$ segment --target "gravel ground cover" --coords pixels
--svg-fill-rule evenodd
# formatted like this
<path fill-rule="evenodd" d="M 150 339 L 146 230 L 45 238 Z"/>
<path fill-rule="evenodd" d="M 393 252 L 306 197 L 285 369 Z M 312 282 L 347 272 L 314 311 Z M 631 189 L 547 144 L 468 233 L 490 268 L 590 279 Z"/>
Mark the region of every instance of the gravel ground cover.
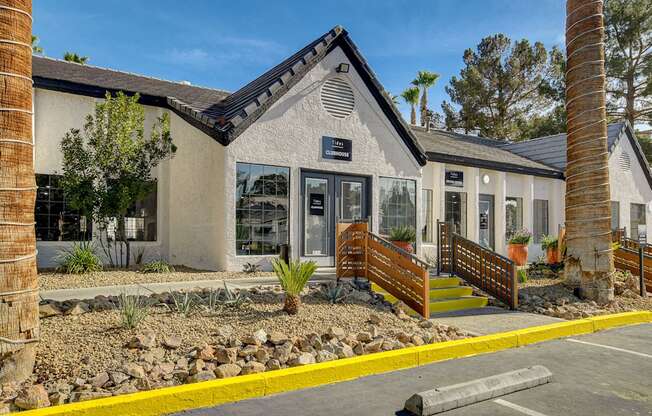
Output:
<path fill-rule="evenodd" d="M 408 316 L 398 307 L 393 307 L 381 297 L 347 283 L 343 287 L 341 303 L 331 304 L 324 295 L 323 286 L 313 285 L 304 291 L 299 315 L 291 316 L 282 311 L 284 296 L 279 286 L 255 288 L 239 291 L 249 297 L 249 302 L 237 308 L 232 307 L 206 308 L 206 300 L 212 292 L 206 290 L 190 293 L 198 298 L 196 307 L 189 316 L 173 311 L 174 298 L 183 294 L 153 294 L 147 297 L 151 313 L 134 329 L 123 329 L 116 297 L 102 297 L 81 301 L 49 302 L 41 304 L 41 341 L 38 346 L 36 367 L 32 379 L 22 385 L 0 385 L 0 412 L 28 409 L 130 393 L 136 391 L 266 371 L 456 339 L 470 336 L 459 329 Z"/>
<path fill-rule="evenodd" d="M 121 285 L 149 283 L 160 283 L 186 281 L 209 280 L 223 280 L 244 278 L 273 277 L 274 273 L 268 272 L 245 273 L 241 272 L 224 272 L 202 271 L 182 267 L 175 267 L 175 272 L 167 273 L 142 273 L 135 270 L 109 270 L 81 275 L 59 273 L 52 271 L 42 271 L 38 274 L 40 290 L 49 290 Z"/>

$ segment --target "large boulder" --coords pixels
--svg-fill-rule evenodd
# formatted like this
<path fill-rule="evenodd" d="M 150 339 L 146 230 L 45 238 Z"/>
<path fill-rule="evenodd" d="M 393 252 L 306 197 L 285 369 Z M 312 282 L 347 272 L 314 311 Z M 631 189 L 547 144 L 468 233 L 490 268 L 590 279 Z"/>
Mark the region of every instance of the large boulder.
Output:
<path fill-rule="evenodd" d="M 241 369 L 238 365 L 234 364 L 222 364 L 216 368 L 214 372 L 217 378 L 227 378 L 236 376 L 240 374 Z"/>
<path fill-rule="evenodd" d="M 36 385 L 29 385 L 23 388 L 18 394 L 14 401 L 14 405 L 21 409 L 26 410 L 41 408 L 50 406 L 48 394 L 43 385 L 38 384 Z"/>

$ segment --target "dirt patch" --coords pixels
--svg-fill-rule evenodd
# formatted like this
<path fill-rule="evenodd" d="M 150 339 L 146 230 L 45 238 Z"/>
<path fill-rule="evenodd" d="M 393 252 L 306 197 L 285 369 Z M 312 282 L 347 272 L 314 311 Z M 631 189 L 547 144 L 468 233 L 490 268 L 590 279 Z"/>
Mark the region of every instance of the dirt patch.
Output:
<path fill-rule="evenodd" d="M 274 273 L 268 272 L 245 273 L 241 272 L 224 272 L 202 271 L 181 267 L 175 267 L 175 272 L 167 273 L 143 273 L 132 270 L 109 270 L 81 275 L 65 274 L 49 271 L 39 272 L 38 278 L 41 290 L 48 290 L 95 287 L 149 283 L 160 283 L 186 281 L 213 280 L 222 280 L 248 278 L 273 277 Z"/>

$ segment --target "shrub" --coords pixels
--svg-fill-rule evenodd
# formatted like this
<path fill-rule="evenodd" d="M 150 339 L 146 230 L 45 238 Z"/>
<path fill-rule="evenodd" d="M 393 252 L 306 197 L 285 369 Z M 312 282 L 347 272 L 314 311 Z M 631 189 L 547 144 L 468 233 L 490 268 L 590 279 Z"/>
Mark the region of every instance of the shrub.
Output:
<path fill-rule="evenodd" d="M 307 282 L 317 268 L 316 262 L 311 261 L 307 262 L 293 261 L 288 265 L 283 259 L 272 259 L 272 265 L 280 284 L 285 292 L 285 302 L 283 310 L 291 315 L 297 314 L 300 304 L 300 299 L 299 295 L 305 286 Z"/>
<path fill-rule="evenodd" d="M 416 233 L 414 228 L 409 226 L 402 226 L 396 227 L 391 229 L 389 237 L 389 241 L 398 241 L 412 243 L 416 241 Z"/>
<path fill-rule="evenodd" d="M 102 263 L 99 257 L 96 255 L 94 246 L 92 244 L 76 243 L 69 249 L 65 250 L 59 254 L 57 261 L 58 265 L 57 270 L 69 274 L 84 274 L 102 270 Z"/>
<path fill-rule="evenodd" d="M 261 266 L 257 264 L 249 263 L 250 262 L 243 264 L 243 272 L 247 274 L 255 274 L 259 272 L 261 270 Z"/>
<path fill-rule="evenodd" d="M 550 235 L 544 235 L 541 241 L 541 246 L 542 250 L 547 251 L 545 250 L 550 249 L 554 250 L 558 248 L 558 238 Z"/>
<path fill-rule="evenodd" d="M 347 296 L 347 294 L 344 294 L 342 285 L 335 283 L 329 283 L 328 285 L 324 285 L 320 287 L 320 292 L 321 296 L 332 304 L 341 303 Z"/>
<path fill-rule="evenodd" d="M 194 314 L 197 308 L 197 296 L 188 292 L 183 293 L 179 293 L 173 292 L 171 295 L 173 302 L 173 306 L 171 310 L 180 314 L 185 318 L 189 317 Z"/>
<path fill-rule="evenodd" d="M 139 270 L 143 273 L 167 273 L 174 272 L 174 268 L 165 261 L 161 259 L 147 263 Z"/>
<path fill-rule="evenodd" d="M 523 244 L 527 245 L 531 243 L 532 237 L 532 233 L 526 229 L 521 229 L 514 233 L 507 243 L 512 244 Z"/>
<path fill-rule="evenodd" d="M 149 313 L 149 306 L 147 303 L 146 299 L 138 295 L 126 295 L 124 292 L 119 295 L 119 308 L 123 327 L 127 329 L 132 329 L 137 327 L 145 318 Z"/>
<path fill-rule="evenodd" d="M 518 277 L 518 281 L 521 283 L 527 283 L 528 280 L 527 269 L 523 268 L 519 269 L 518 269 L 517 273 Z"/>

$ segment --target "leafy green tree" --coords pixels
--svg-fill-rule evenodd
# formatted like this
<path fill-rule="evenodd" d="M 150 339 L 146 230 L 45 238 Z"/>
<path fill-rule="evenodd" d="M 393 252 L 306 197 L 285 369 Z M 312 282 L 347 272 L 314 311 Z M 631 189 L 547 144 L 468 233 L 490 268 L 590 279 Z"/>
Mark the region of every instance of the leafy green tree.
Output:
<path fill-rule="evenodd" d="M 87 116 L 83 131 L 72 129 L 62 138 L 61 147 L 63 155 L 63 188 L 72 208 L 93 219 L 99 230 L 100 243 L 111 265 L 129 265 L 130 248 L 125 229 L 125 216 L 129 207 L 153 191 L 154 183 L 151 172 L 163 160 L 177 152 L 170 133 L 169 116 L 166 112 L 152 125 L 149 137 L 145 137 L 145 118 L 144 107 L 138 103 L 139 95 L 128 96 L 120 92 L 114 97 L 107 93 L 104 101 L 96 104 L 94 113 Z M 126 249 L 123 256 L 123 245 Z"/>
<path fill-rule="evenodd" d="M 417 125 L 416 116 L 416 107 L 419 102 L 419 87 L 411 87 L 404 90 L 401 94 L 401 96 L 408 105 L 409 103 L 411 110 L 410 117 L 410 121 L 411 125 Z"/>
<path fill-rule="evenodd" d="M 652 165 L 652 133 L 649 131 L 645 132 L 637 132 L 637 137 L 640 145 L 645 155 L 648 162 Z"/>
<path fill-rule="evenodd" d="M 42 47 L 37 44 L 39 44 L 39 40 L 38 36 L 32 35 L 31 38 L 32 49 L 33 53 L 39 54 L 43 54 L 44 51 Z"/>
<path fill-rule="evenodd" d="M 607 0 L 604 7 L 606 41 L 605 52 L 606 56 L 608 115 L 613 117 L 626 118 L 631 123 L 652 123 L 652 0 Z"/>
<path fill-rule="evenodd" d="M 81 56 L 76 53 L 70 52 L 66 52 L 63 57 L 65 61 L 77 63 L 83 65 L 87 63 L 89 59 L 89 57 L 85 56 Z"/>
<path fill-rule="evenodd" d="M 421 126 L 425 126 L 428 119 L 428 89 L 434 86 L 439 77 L 439 74 L 433 72 L 422 70 L 423 71 L 418 71 L 417 76 L 412 82 L 412 85 L 416 86 L 421 90 L 420 113 L 420 122 Z"/>
<path fill-rule="evenodd" d="M 520 130 L 535 115 L 546 114 L 559 104 L 559 97 L 555 97 L 557 90 L 559 62 L 564 56 L 554 47 L 549 53 L 541 42 L 537 42 L 532 45 L 527 39 L 513 42 L 502 33 L 483 38 L 475 50 L 467 49 L 463 57 L 465 67 L 461 70 L 459 78 L 453 75 L 446 90 L 452 100 L 460 109 L 456 110 L 449 102 L 442 103 L 442 109 L 446 118 L 445 125 L 451 129 L 461 129 L 467 132 L 476 132 L 483 136 L 517 140 L 523 136 Z"/>

